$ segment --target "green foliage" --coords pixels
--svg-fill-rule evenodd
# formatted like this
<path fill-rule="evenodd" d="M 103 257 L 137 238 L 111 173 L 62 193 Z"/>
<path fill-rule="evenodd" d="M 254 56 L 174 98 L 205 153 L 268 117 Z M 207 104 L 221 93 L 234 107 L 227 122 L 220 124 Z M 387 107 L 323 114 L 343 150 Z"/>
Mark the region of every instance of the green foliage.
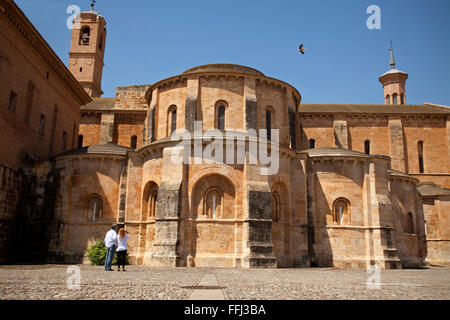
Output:
<path fill-rule="evenodd" d="M 96 266 L 100 266 L 105 264 L 105 260 L 106 256 L 107 248 L 106 248 L 103 240 L 99 240 L 96 244 L 90 247 L 87 251 L 87 255 L 91 265 Z M 117 255 L 115 254 L 113 258 L 112 266 L 117 264 Z M 129 257 L 127 253 L 126 262 L 127 260 L 127 266 L 129 263 Z"/>

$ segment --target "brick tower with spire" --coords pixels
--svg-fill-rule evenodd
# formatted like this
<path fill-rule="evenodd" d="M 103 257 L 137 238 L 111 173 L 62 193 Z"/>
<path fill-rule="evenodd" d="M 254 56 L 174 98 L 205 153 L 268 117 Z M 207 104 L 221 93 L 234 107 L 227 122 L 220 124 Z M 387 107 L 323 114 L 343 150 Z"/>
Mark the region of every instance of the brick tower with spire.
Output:
<path fill-rule="evenodd" d="M 76 27 L 74 27 L 72 32 L 71 49 L 69 55 L 69 69 L 91 97 L 100 97 L 103 93 L 101 87 L 102 75 L 104 64 L 104 59 L 106 35 L 106 20 L 94 10 L 95 1 L 92 1 L 90 11 L 86 11 L 81 13 L 74 22 Z"/>
<path fill-rule="evenodd" d="M 391 43 L 390 52 L 390 63 L 391 69 L 380 77 L 379 80 L 382 84 L 384 88 L 384 94 L 385 104 L 400 104 L 402 105 L 406 103 L 405 83 L 408 78 L 408 74 L 399 70 L 395 68 L 395 64 L 396 64 L 393 51 L 392 45 Z"/>

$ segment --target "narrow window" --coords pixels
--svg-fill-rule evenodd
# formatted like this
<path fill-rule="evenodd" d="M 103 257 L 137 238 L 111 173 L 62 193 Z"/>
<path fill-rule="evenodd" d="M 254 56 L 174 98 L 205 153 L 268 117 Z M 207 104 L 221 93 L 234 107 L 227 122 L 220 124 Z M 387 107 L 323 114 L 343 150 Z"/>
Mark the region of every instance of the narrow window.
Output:
<path fill-rule="evenodd" d="M 267 138 L 269 140 L 271 140 L 271 129 L 272 125 L 271 124 L 272 120 L 272 116 L 271 112 L 267 110 L 266 113 L 266 122 Z"/>
<path fill-rule="evenodd" d="M 411 212 L 409 212 L 407 216 L 407 231 L 408 233 L 413 234 L 415 233 L 414 229 L 414 225 L 413 216 Z"/>
<path fill-rule="evenodd" d="M 40 136 L 44 136 L 45 134 L 46 119 L 45 115 L 41 114 L 40 116 L 39 133 Z"/>
<path fill-rule="evenodd" d="M 339 198 L 334 202 L 333 209 L 333 221 L 338 224 L 343 226 L 345 222 L 349 222 L 350 221 L 349 214 L 349 202 L 348 200 L 343 198 Z"/>
<path fill-rule="evenodd" d="M 171 114 L 171 131 L 172 135 L 176 130 L 177 116 L 177 111 L 175 110 L 173 110 Z"/>
<path fill-rule="evenodd" d="M 390 95 L 386 95 L 386 104 L 390 104 Z"/>
<path fill-rule="evenodd" d="M 218 120 L 217 118 L 218 127 L 216 127 L 220 130 L 225 130 L 225 106 L 220 106 L 218 109 Z"/>
<path fill-rule="evenodd" d="M 67 141 L 67 134 L 64 130 L 63 132 L 62 137 L 62 142 L 61 146 L 63 151 L 67 150 L 66 149 Z"/>
<path fill-rule="evenodd" d="M 404 94 L 402 93 L 400 96 L 400 102 L 402 105 L 405 104 L 404 98 Z"/>
<path fill-rule="evenodd" d="M 10 111 L 15 113 L 16 109 L 17 101 L 17 97 L 18 97 L 16 93 L 12 91 L 11 91 L 10 95 L 9 106 L 8 108 Z"/>
<path fill-rule="evenodd" d="M 424 168 L 423 151 L 423 141 L 419 141 L 418 144 L 418 159 L 419 169 L 419 173 L 424 173 Z"/>
<path fill-rule="evenodd" d="M 156 217 L 157 201 L 158 190 L 154 190 L 150 195 L 148 202 L 148 216 L 152 218 Z"/>
<path fill-rule="evenodd" d="M 278 222 L 280 219 L 280 203 L 279 196 L 277 192 L 273 192 L 271 196 L 271 204 L 272 218 L 274 222 Z"/>
<path fill-rule="evenodd" d="M 364 146 L 365 154 L 369 155 L 370 153 L 370 140 L 366 140 L 364 143 Z"/>
<path fill-rule="evenodd" d="M 85 27 L 81 30 L 80 37 L 80 45 L 85 45 L 85 46 L 89 45 L 90 35 L 90 29 L 89 27 Z"/>
<path fill-rule="evenodd" d="M 207 216 L 208 218 L 213 219 L 218 217 L 221 213 L 221 209 L 223 198 L 223 196 L 221 190 L 217 188 L 211 188 L 205 193 L 204 200 L 204 210 L 203 214 Z"/>
<path fill-rule="evenodd" d="M 83 68 L 81 66 L 79 70 L 80 72 L 81 74 L 83 72 Z"/>
<path fill-rule="evenodd" d="M 100 196 L 96 195 L 92 195 L 88 200 L 86 206 L 86 214 L 88 222 L 95 222 L 99 220 L 102 216 L 102 200 Z"/>
<path fill-rule="evenodd" d="M 49 75 L 50 75 L 48 71 L 46 73 L 46 79 L 49 79 Z"/>
<path fill-rule="evenodd" d="M 130 139 L 130 146 L 132 149 L 136 149 L 137 147 L 137 136 L 133 135 Z"/>
<path fill-rule="evenodd" d="M 397 93 L 394 93 L 393 96 L 393 103 L 394 105 L 398 104 L 397 97 L 398 97 Z"/>
<path fill-rule="evenodd" d="M 316 144 L 314 139 L 310 139 L 309 142 L 309 147 L 310 149 L 314 149 Z"/>
<path fill-rule="evenodd" d="M 103 48 L 103 34 L 100 38 L 99 43 L 99 49 L 102 50 Z"/>
<path fill-rule="evenodd" d="M 82 148 L 83 146 L 83 141 L 84 137 L 83 135 L 79 135 L 78 138 L 78 148 Z"/>

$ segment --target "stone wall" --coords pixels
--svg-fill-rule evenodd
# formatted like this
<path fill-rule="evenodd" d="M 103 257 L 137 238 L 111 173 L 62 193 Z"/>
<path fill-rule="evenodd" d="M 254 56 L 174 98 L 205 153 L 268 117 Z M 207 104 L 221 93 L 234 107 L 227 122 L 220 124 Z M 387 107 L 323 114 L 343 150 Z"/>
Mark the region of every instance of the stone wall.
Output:
<path fill-rule="evenodd" d="M 13 225 L 16 218 L 16 212 L 18 208 L 18 202 L 20 197 L 21 181 L 21 174 L 16 171 L 2 165 L 0 165 L 0 263 L 4 263 L 8 261 L 8 255 L 9 243 L 13 229 Z"/>

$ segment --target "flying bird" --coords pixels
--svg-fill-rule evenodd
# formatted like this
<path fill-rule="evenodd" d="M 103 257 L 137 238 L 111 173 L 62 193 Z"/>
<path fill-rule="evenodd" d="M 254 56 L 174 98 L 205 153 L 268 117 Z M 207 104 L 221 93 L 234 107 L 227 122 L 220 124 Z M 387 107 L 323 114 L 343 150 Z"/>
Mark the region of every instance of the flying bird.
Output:
<path fill-rule="evenodd" d="M 305 50 L 307 49 L 305 49 L 303 44 L 302 43 L 299 47 L 298 51 L 301 52 L 302 55 L 305 54 Z"/>

